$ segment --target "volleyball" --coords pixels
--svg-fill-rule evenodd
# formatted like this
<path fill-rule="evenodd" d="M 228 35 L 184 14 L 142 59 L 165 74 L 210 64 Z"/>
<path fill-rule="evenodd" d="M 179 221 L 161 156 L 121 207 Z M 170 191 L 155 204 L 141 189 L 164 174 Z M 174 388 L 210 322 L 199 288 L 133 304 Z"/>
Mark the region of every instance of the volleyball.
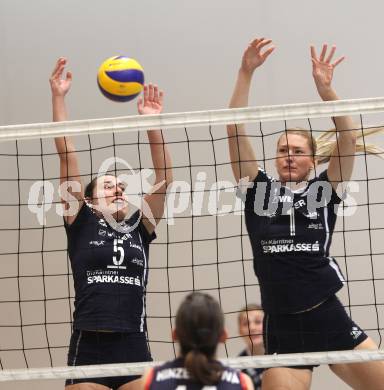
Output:
<path fill-rule="evenodd" d="M 97 79 L 99 88 L 103 95 L 109 99 L 119 102 L 126 102 L 132 100 L 142 91 L 144 82 L 144 72 L 142 66 L 134 59 L 123 56 L 115 56 L 109 58 L 102 63 L 98 71 Z"/>

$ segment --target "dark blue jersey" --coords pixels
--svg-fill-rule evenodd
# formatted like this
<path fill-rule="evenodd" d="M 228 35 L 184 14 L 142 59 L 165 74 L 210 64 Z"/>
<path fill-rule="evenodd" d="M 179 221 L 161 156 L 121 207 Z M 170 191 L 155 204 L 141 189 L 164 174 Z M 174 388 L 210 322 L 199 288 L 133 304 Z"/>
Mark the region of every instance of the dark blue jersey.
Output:
<path fill-rule="evenodd" d="M 71 263 L 74 281 L 75 297 L 74 328 L 82 330 L 103 330 L 123 332 L 145 332 L 145 292 L 148 274 L 148 261 L 149 243 L 155 238 L 155 234 L 150 235 L 141 221 L 135 229 L 126 234 L 120 233 L 110 227 L 104 219 L 98 217 L 89 206 L 85 202 L 75 220 L 71 225 L 65 225 L 68 241 L 68 251 Z M 133 226 L 139 217 L 139 213 L 135 213 L 125 224 Z"/>
<path fill-rule="evenodd" d="M 242 373 L 237 370 L 224 366 L 220 382 L 215 385 L 206 386 L 190 379 L 188 372 L 184 367 L 182 357 L 174 360 L 157 367 L 154 367 L 147 377 L 147 381 L 145 385 L 145 390 L 171 390 L 175 389 L 182 390 L 197 390 L 206 388 L 210 390 L 246 390 L 247 388 L 245 380 Z"/>
<path fill-rule="evenodd" d="M 247 368 L 242 370 L 242 372 L 246 374 L 250 377 L 252 381 L 254 386 L 254 390 L 261 390 L 262 380 L 262 374 L 264 370 L 263 368 Z M 242 357 L 245 356 L 251 356 L 245 348 L 238 356 Z"/>
<path fill-rule="evenodd" d="M 335 260 L 329 256 L 329 250 L 336 220 L 336 213 L 337 207 L 341 200 L 333 189 L 328 179 L 326 171 L 322 172 L 318 177 L 310 180 L 304 188 L 296 191 L 292 191 L 267 175 L 261 168 L 256 178 L 246 192 L 245 207 L 245 220 L 252 247 L 254 259 L 254 269 L 259 281 L 263 308 L 266 312 L 287 313 L 293 313 L 311 308 L 323 301 L 342 287 L 344 279 Z"/>

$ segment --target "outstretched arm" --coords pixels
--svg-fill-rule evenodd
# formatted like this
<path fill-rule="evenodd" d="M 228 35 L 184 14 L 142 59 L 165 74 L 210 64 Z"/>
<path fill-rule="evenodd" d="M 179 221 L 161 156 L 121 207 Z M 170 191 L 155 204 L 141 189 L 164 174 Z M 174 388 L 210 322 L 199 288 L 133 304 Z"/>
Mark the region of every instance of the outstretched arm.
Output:
<path fill-rule="evenodd" d="M 272 41 L 264 38 L 259 38 L 252 41 L 248 46 L 243 55 L 241 66 L 238 73 L 237 79 L 231 100 L 229 106 L 231 108 L 238 108 L 248 106 L 248 101 L 251 82 L 254 70 L 263 64 L 264 62 L 273 51 L 275 47 L 271 46 L 264 50 L 265 47 L 271 44 Z M 247 177 L 252 180 L 257 176 L 258 170 L 258 166 L 255 154 L 250 141 L 246 134 L 244 124 L 238 124 L 236 125 L 232 124 L 227 126 L 228 140 L 231 163 L 234 176 L 237 183 L 242 177 Z"/>
<path fill-rule="evenodd" d="M 350 116 L 342 116 L 334 118 L 336 129 L 337 142 L 332 153 L 327 171 L 328 177 L 334 189 L 336 189 L 338 184 L 343 181 L 347 181 L 351 178 L 354 162 L 354 157 L 356 149 L 356 133 L 354 129 L 354 124 Z M 339 58 L 332 63 L 332 60 L 336 50 L 336 46 L 332 46 L 331 50 L 328 53 L 328 46 L 324 43 L 320 56 L 317 56 L 315 48 L 311 45 L 311 55 L 313 75 L 317 90 L 322 100 L 327 101 L 339 100 L 337 95 L 331 84 L 335 67 L 343 61 L 344 57 Z"/>
<path fill-rule="evenodd" d="M 62 200 L 67 211 L 71 208 L 74 212 L 68 214 L 74 214 L 64 217 L 67 223 L 70 224 L 74 221 L 83 201 L 83 191 L 79 171 L 77 158 L 75 149 L 71 137 L 57 137 L 55 140 L 56 149 L 60 159 L 60 183 L 63 184 L 64 190 L 75 199 L 73 204 L 69 204 L 69 199 L 62 196 Z M 67 72 L 64 79 L 63 75 L 66 63 L 66 58 L 59 58 L 56 63 L 55 67 L 50 78 L 50 82 L 52 95 L 52 99 L 53 121 L 55 122 L 67 120 L 67 113 L 65 101 L 65 97 L 71 86 L 72 78 L 71 72 Z M 72 181 L 72 185 L 68 184 Z"/>
<path fill-rule="evenodd" d="M 152 190 L 144 198 L 150 209 L 154 220 L 151 221 L 145 214 L 145 210 L 143 210 L 143 222 L 149 233 L 152 233 L 162 217 L 164 212 L 166 193 L 167 187 L 173 181 L 172 170 L 172 162 L 168 148 L 164 140 L 162 130 L 148 130 L 147 133 L 150 146 L 152 160 L 155 172 L 155 182 Z M 159 90 L 156 85 L 149 84 L 144 86 L 143 99 L 141 96 L 138 101 L 138 109 L 139 113 L 144 115 L 149 114 L 158 114 L 162 112 L 163 106 L 163 92 Z"/>

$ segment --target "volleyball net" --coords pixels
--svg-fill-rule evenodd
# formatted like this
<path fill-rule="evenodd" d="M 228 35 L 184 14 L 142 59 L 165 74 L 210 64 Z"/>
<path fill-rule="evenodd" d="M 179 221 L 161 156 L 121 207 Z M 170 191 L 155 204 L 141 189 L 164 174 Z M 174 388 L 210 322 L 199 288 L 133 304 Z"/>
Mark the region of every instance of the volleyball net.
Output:
<path fill-rule="evenodd" d="M 241 308 L 248 304 L 260 302 L 259 286 L 253 270 L 253 257 L 244 222 L 243 203 L 236 195 L 237 184 L 232 177 L 225 124 L 248 123 L 247 130 L 260 164 L 273 176 L 277 140 L 286 129 L 298 126 L 310 130 L 315 137 L 334 126 L 330 117 L 352 115 L 362 139 L 372 132 L 367 142 L 383 148 L 384 140 L 377 131 L 384 123 L 384 98 L 179 113 L 0 127 L 0 211 L 0 353 L 0 381 L 30 379 L 71 378 L 139 374 L 153 363 L 65 367 L 73 314 L 74 291 L 59 193 L 59 161 L 52 137 L 73 135 L 83 182 L 87 183 L 100 173 L 100 167 L 128 178 L 128 195 L 139 196 L 148 191 L 153 173 L 148 140 L 144 131 L 151 129 L 161 129 L 173 160 L 174 182 L 167 191 L 166 212 L 156 231 L 158 238 L 151 244 L 146 308 L 149 346 L 155 362 L 173 359 L 178 350 L 170 335 L 179 303 L 191 291 L 206 291 L 218 299 L 224 312 L 229 335 L 227 342 L 219 350 L 219 357 L 228 359 L 229 364 L 237 368 L 339 363 L 384 359 L 383 351 L 349 351 L 235 358 L 245 345 L 238 332 L 237 319 Z M 381 347 L 384 328 L 384 245 L 382 237 L 384 226 L 384 189 L 383 160 L 360 151 L 357 155 L 352 180 L 355 184 L 350 203 L 342 206 L 333 237 L 331 254 L 338 262 L 346 279 L 346 285 L 338 295 L 350 315 Z"/>

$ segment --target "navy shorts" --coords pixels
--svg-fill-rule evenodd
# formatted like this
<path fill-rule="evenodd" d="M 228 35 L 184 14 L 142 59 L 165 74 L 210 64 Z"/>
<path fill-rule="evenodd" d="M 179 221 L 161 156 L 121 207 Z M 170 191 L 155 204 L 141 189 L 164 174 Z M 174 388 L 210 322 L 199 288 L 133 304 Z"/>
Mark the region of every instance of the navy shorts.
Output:
<path fill-rule="evenodd" d="M 68 355 L 68 366 L 75 366 L 99 364 L 103 364 L 124 363 L 152 361 L 146 338 L 145 333 L 130 333 L 108 332 L 74 330 L 71 337 Z M 67 379 L 65 385 L 70 385 L 78 383 L 89 382 L 103 385 L 109 388 L 116 389 L 126 383 L 139 378 L 141 376 L 121 376 L 117 377 L 90 378 L 76 379 Z"/>
<path fill-rule="evenodd" d="M 361 328 L 351 320 L 343 306 L 337 297 L 334 295 L 318 306 L 306 312 L 290 314 L 269 314 L 265 313 L 263 330 L 264 342 L 266 354 L 276 354 L 332 351 L 345 350 L 352 350 L 368 337 Z M 318 365 L 311 366 L 296 366 L 293 368 L 312 369 Z"/>

